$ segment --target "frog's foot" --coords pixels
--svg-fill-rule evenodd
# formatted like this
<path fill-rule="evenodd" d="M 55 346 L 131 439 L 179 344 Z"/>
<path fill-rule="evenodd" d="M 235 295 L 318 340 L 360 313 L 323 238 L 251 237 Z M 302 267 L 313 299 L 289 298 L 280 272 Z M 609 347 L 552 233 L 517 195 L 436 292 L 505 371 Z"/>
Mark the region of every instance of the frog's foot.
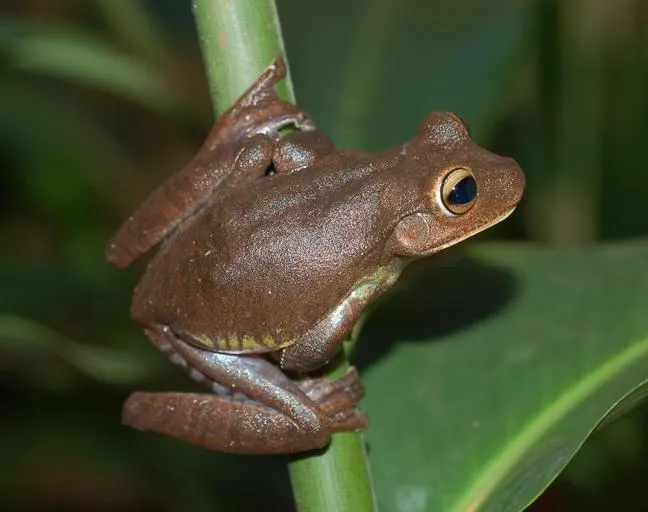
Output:
<path fill-rule="evenodd" d="M 364 388 L 360 380 L 359 375 L 355 367 L 351 367 L 346 372 L 344 376 L 337 380 L 333 380 L 326 378 L 308 378 L 298 381 L 297 384 L 304 394 L 317 403 L 321 410 L 330 416 L 347 409 L 353 409 L 359 401 L 364 395 Z"/>
<path fill-rule="evenodd" d="M 209 394 L 187 393 L 150 393 L 136 392 L 129 396 L 123 406 L 122 423 L 138 430 L 153 432 L 167 436 L 211 450 L 243 454 L 271 454 L 294 453 L 322 447 L 328 442 L 330 434 L 319 436 L 304 430 L 284 415 L 257 403 L 231 400 Z"/>
<path fill-rule="evenodd" d="M 166 353 L 173 361 L 182 366 L 196 379 L 204 382 L 221 395 L 185 393 L 135 393 L 124 403 L 123 422 L 136 429 L 152 431 L 209 449 L 238 453 L 264 454 L 268 453 L 293 453 L 324 447 L 334 431 L 361 429 L 366 425 L 366 417 L 352 409 L 362 393 L 353 371 L 339 381 L 328 384 L 321 380 L 310 385 L 310 393 L 318 397 L 319 403 L 312 400 L 274 364 L 263 358 L 222 354 L 199 349 L 179 339 L 169 327 L 161 326 L 145 330 L 153 343 Z M 345 397 L 344 389 L 348 391 L 349 397 Z"/>
<path fill-rule="evenodd" d="M 332 380 L 325 378 L 306 378 L 297 383 L 300 389 L 319 406 L 320 410 L 326 414 L 332 422 L 332 430 L 337 431 L 354 431 L 366 428 L 368 421 L 366 413 L 355 410 L 356 405 L 364 395 L 364 389 L 356 369 L 352 367 L 347 370 L 344 376 L 336 380 Z"/>

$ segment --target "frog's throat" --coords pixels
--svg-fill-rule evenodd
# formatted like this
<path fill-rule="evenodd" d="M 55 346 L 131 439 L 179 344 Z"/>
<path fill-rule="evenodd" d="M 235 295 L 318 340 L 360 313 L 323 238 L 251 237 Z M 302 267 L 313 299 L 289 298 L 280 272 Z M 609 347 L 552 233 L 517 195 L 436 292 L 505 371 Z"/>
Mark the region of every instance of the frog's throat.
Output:
<path fill-rule="evenodd" d="M 476 229 L 467 233 L 463 236 L 452 240 L 436 248 L 428 254 L 434 254 L 474 236 L 483 231 L 486 230 L 504 220 L 511 215 L 516 208 L 516 205 L 509 210 L 489 223 L 479 227 Z"/>

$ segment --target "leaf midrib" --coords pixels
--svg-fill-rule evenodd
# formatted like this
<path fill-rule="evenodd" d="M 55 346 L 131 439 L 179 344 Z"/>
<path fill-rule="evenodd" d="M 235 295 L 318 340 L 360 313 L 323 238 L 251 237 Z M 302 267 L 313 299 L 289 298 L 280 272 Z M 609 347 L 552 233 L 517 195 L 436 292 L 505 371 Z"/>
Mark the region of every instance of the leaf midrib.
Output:
<path fill-rule="evenodd" d="M 534 444 L 555 424 L 564 418 L 574 406 L 581 403 L 596 390 L 643 356 L 648 354 L 648 338 L 644 338 L 613 357 L 604 361 L 595 371 L 586 374 L 563 392 L 552 404 L 528 420 L 506 446 L 503 450 L 498 451 L 483 467 L 482 474 L 455 502 L 448 510 L 456 512 L 475 512 L 490 497 L 497 486 Z"/>

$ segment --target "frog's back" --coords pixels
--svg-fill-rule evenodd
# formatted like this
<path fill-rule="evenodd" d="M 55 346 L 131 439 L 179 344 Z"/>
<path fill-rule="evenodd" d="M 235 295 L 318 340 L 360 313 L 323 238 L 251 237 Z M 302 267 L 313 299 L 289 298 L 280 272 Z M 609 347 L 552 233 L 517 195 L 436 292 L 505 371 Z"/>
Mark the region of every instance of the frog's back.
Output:
<path fill-rule="evenodd" d="M 308 171 L 262 179 L 245 188 L 228 192 L 226 201 L 215 201 L 163 244 L 137 289 L 132 314 L 141 323 L 156 322 L 170 327 L 185 340 L 211 350 L 236 353 L 273 351 L 297 342 L 303 334 L 336 307 L 362 277 L 384 263 L 384 242 L 391 232 L 381 213 L 381 181 L 371 177 L 373 169 L 365 169 L 350 175 L 340 172 L 313 172 Z"/>

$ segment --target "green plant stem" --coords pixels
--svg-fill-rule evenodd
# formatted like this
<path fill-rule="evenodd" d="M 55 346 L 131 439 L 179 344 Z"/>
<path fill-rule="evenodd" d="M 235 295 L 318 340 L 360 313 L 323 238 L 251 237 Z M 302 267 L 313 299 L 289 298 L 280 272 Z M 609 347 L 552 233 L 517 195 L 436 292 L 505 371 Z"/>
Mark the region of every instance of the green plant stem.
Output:
<path fill-rule="evenodd" d="M 193 0 L 193 9 L 200 41 L 205 68 L 215 113 L 220 114 L 225 110 L 247 89 L 274 58 L 285 53 L 275 3 L 271 0 Z M 278 96 L 288 101 L 296 101 L 289 76 L 277 86 Z"/>
<path fill-rule="evenodd" d="M 284 53 L 279 23 L 274 0 L 193 0 L 193 7 L 212 99 L 217 114 L 227 109 L 270 63 L 275 57 Z M 369 512 L 375 510 L 373 493 L 367 464 L 362 435 L 354 433 L 335 434 L 327 449 L 292 457 L 289 466 L 289 471 L 296 503 L 300 512 L 339 511 Z M 327 366 L 326 376 L 337 379 L 348 367 L 347 359 L 342 353 L 334 364 Z M 294 102 L 294 95 L 289 78 L 278 85 L 278 93 L 284 99 Z"/>
<path fill-rule="evenodd" d="M 289 465 L 289 472 L 298 512 L 343 512 L 347 511 L 362 512 L 370 512 L 376 509 L 375 501 L 364 444 L 363 434 L 359 433 L 339 433 L 333 435 L 331 442 L 324 450 L 293 456 Z M 342 376 L 349 366 L 346 356 L 341 350 L 339 357 L 326 367 L 326 376 L 333 379 Z"/>

